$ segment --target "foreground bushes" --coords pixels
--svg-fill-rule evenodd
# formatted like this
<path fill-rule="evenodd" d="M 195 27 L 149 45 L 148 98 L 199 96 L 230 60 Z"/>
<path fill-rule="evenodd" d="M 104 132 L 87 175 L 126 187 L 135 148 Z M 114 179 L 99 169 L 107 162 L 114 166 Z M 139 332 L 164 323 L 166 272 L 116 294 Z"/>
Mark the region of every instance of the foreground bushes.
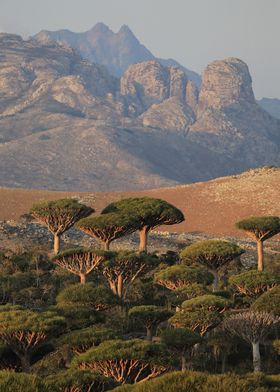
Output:
<path fill-rule="evenodd" d="M 262 375 L 256 377 L 249 375 L 247 377 L 243 377 L 232 374 L 218 375 L 211 375 L 206 373 L 196 372 L 173 372 L 156 379 L 143 384 L 130 385 L 126 385 L 119 387 L 114 390 L 116 392 L 193 392 L 253 392 L 280 391 L 280 378 L 269 378 Z"/>
<path fill-rule="evenodd" d="M 48 392 L 48 389 L 44 386 L 42 381 L 35 376 L 24 373 L 17 373 L 6 371 L 0 371 L 0 392 Z"/>

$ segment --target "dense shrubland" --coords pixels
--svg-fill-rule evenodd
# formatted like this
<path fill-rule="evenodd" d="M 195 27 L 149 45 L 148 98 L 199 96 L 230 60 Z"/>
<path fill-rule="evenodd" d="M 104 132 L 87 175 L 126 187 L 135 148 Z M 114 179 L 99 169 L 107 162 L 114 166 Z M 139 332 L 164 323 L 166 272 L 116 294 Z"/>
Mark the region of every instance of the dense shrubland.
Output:
<path fill-rule="evenodd" d="M 280 223 L 278 217 L 255 217 L 238 222 L 238 227 L 254 238 L 258 245 L 258 269 L 254 265 L 240 272 L 240 258 L 245 251 L 234 243 L 220 240 L 205 240 L 188 245 L 179 255 L 171 251 L 164 254 L 148 252 L 148 236 L 150 231 L 159 225 L 178 224 L 184 220 L 183 214 L 175 207 L 164 201 L 147 197 L 121 200 L 106 207 L 99 216 L 88 216 L 95 210 L 70 200 L 61 200 L 35 205 L 30 212 L 36 219 L 47 225 L 54 236 L 54 248 L 52 254 L 42 249 L 14 252 L 2 249 L 0 256 L 0 391 L 44 392 L 48 391 L 77 392 L 102 392 L 107 390 L 144 392 L 161 391 L 175 392 L 280 391 L 280 346 L 279 342 L 280 322 L 280 259 L 276 255 L 270 258 L 263 253 L 263 242 L 280 231 Z M 59 236 L 74 225 L 99 240 L 101 249 L 91 248 L 59 249 Z M 108 250 L 112 241 L 135 231 L 139 232 L 139 251 Z"/>

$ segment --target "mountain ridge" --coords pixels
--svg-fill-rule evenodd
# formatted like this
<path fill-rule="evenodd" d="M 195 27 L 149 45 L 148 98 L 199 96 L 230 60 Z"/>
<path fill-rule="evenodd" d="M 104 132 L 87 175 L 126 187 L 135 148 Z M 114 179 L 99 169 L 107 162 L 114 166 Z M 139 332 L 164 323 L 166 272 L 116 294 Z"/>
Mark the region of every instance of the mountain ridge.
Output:
<path fill-rule="evenodd" d="M 111 76 L 105 67 L 85 60 L 74 49 L 51 42 L 41 43 L 33 39 L 26 41 L 16 35 L 0 34 L 0 57 L 0 163 L 2 168 L 0 182 L 1 186 L 9 186 L 67 190 L 73 189 L 98 191 L 152 188 L 205 180 L 264 165 L 280 165 L 280 121 L 272 117 L 258 106 L 253 95 L 251 79 L 247 65 L 240 60 L 231 58 L 211 63 L 204 71 L 200 91 L 181 69 L 176 67 L 165 67 L 155 60 L 130 65 L 120 79 Z"/>
<path fill-rule="evenodd" d="M 187 75 L 191 79 L 198 85 L 200 84 L 200 77 L 196 72 L 192 71 L 180 64 L 175 59 L 166 59 L 156 58 L 138 39 L 127 25 L 122 25 L 118 32 L 114 33 L 106 24 L 99 22 L 89 30 L 80 33 L 76 33 L 67 29 L 54 31 L 42 30 L 32 37 L 40 42 L 52 40 L 68 45 L 78 50 L 84 58 L 99 64 L 105 65 L 111 74 L 117 77 L 121 77 L 124 71 L 132 64 L 150 60 L 156 60 L 165 66 L 176 66 L 181 68 Z"/>

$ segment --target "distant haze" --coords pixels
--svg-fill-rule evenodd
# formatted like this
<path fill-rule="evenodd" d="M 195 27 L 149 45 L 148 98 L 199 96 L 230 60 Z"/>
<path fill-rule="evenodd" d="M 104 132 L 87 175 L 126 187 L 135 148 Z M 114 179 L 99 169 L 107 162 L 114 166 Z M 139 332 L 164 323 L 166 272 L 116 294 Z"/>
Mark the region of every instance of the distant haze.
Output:
<path fill-rule="evenodd" d="M 20 34 L 26 37 L 33 35 L 43 29 L 54 30 L 65 28 L 74 31 L 84 31 L 89 29 L 98 22 L 103 22 L 116 32 L 122 24 L 127 24 L 143 44 L 158 57 L 166 58 L 171 57 L 194 71 L 201 72 L 209 62 L 231 56 L 238 57 L 245 61 L 249 66 L 252 77 L 255 94 L 259 98 L 263 97 L 280 98 L 280 57 L 279 46 L 280 26 L 279 22 L 280 8 L 280 0 L 172 0 L 104 0 L 0 0 L 1 11 L 0 18 L 0 31 Z"/>

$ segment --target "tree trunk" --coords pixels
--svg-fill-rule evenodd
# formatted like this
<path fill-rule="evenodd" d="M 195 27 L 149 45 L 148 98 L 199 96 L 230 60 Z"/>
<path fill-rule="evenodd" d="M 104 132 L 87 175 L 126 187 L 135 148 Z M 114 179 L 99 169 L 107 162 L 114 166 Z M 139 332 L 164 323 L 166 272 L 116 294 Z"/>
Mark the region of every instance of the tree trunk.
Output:
<path fill-rule="evenodd" d="M 263 257 L 263 242 L 262 240 L 258 240 L 257 243 L 258 260 L 258 271 L 262 271 L 264 270 Z"/>
<path fill-rule="evenodd" d="M 22 371 L 26 373 L 30 373 L 30 358 L 28 354 L 24 354 L 26 355 L 22 355 L 19 357 L 20 359 Z"/>
<path fill-rule="evenodd" d="M 56 256 L 59 252 L 60 248 L 60 235 L 54 234 L 54 253 Z"/>
<path fill-rule="evenodd" d="M 182 371 L 186 371 L 187 369 L 187 364 L 186 359 L 184 354 L 182 354 L 181 359 L 181 369 Z"/>
<path fill-rule="evenodd" d="M 103 242 L 104 248 L 104 250 L 108 251 L 110 248 L 110 241 L 105 241 L 107 242 Z"/>
<path fill-rule="evenodd" d="M 217 270 L 213 270 L 212 272 L 214 276 L 213 287 L 213 292 L 217 291 L 219 287 L 219 279 Z"/>
<path fill-rule="evenodd" d="M 81 284 L 85 284 L 86 282 L 86 274 L 85 273 L 81 273 L 80 276 L 80 282 Z"/>
<path fill-rule="evenodd" d="M 148 230 L 147 226 L 145 226 L 140 230 L 139 231 L 140 242 L 139 245 L 139 251 L 147 253 L 147 244 Z"/>
<path fill-rule="evenodd" d="M 259 342 L 252 342 L 253 358 L 253 364 L 254 372 L 260 372 L 261 370 L 261 359 L 260 355 Z"/>
<path fill-rule="evenodd" d="M 151 342 L 152 342 L 153 332 L 151 327 L 147 327 L 147 340 Z"/>
<path fill-rule="evenodd" d="M 226 371 L 227 355 L 228 354 L 224 353 L 222 355 L 222 360 L 221 373 L 225 373 Z"/>
<path fill-rule="evenodd" d="M 117 293 L 120 298 L 122 298 L 123 294 L 123 278 L 120 274 L 118 277 L 117 289 Z"/>

